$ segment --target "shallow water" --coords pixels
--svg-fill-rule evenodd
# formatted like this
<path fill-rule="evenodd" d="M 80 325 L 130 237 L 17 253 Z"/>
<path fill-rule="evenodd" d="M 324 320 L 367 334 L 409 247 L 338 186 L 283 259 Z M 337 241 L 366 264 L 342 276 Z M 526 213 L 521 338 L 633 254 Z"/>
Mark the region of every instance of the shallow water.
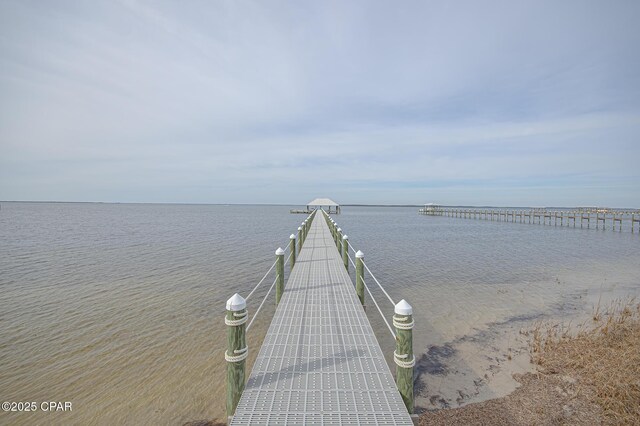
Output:
<path fill-rule="evenodd" d="M 0 413 L 0 423 L 104 424 L 137 423 L 182 424 L 186 422 L 224 417 L 224 360 L 225 329 L 222 321 L 225 300 L 237 291 L 245 296 L 273 263 L 275 249 L 286 244 L 304 216 L 288 214 L 289 206 L 135 205 L 130 204 L 2 203 L 0 214 L 0 388 L 2 401 L 71 401 L 72 412 Z M 336 219 L 356 248 L 365 252 L 366 262 L 396 301 L 405 297 L 414 307 L 416 324 L 414 346 L 421 370 L 419 406 L 426 408 L 455 405 L 502 394 L 514 385 L 508 372 L 529 367 L 515 363 L 524 345 L 519 329 L 540 318 L 577 318 L 602 296 L 607 299 L 640 291 L 640 234 L 417 215 L 417 208 L 382 208 L 346 207 Z M 273 303 L 268 303 L 249 334 L 252 363 L 273 311 Z M 367 312 L 385 353 L 392 353 L 393 341 L 373 306 Z M 248 303 L 254 313 L 273 278 L 269 277 Z M 383 309 L 392 315 L 392 306 L 378 291 L 372 289 Z M 512 347 L 513 360 L 507 360 L 507 349 Z"/>

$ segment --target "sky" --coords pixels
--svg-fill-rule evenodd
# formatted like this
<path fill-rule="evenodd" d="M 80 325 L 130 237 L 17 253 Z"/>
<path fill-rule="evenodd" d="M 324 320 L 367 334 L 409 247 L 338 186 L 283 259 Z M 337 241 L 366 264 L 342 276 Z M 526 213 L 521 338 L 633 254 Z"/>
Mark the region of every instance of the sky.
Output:
<path fill-rule="evenodd" d="M 329 197 L 341 203 L 525 206 L 599 206 L 640 208 L 640 5 L 638 1 L 343 1 L 131 1 L 54 1 L 0 0 L 0 200 L 207 203 L 279 203 L 301 205 L 317 197 Z"/>

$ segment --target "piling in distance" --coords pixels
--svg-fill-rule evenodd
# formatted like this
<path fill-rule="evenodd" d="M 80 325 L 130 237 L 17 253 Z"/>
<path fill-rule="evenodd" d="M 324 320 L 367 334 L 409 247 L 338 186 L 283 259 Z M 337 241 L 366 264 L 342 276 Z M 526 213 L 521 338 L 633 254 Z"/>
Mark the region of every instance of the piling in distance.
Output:
<path fill-rule="evenodd" d="M 248 318 L 248 313 L 246 309 L 246 301 L 237 293 L 226 302 L 226 310 L 225 323 L 227 326 L 227 349 L 225 353 L 225 359 L 227 362 L 227 384 L 226 411 L 229 418 L 233 416 L 245 386 L 245 366 L 248 350 L 246 340 L 245 324 Z"/>
<path fill-rule="evenodd" d="M 415 357 L 413 352 L 412 335 L 412 329 L 414 324 L 412 316 L 412 307 L 403 298 L 395 307 L 393 319 L 393 323 L 396 330 L 396 349 L 394 352 L 394 361 L 397 365 L 396 374 L 397 387 L 406 406 L 409 413 L 413 414 L 414 404 L 413 373 L 415 362 Z"/>

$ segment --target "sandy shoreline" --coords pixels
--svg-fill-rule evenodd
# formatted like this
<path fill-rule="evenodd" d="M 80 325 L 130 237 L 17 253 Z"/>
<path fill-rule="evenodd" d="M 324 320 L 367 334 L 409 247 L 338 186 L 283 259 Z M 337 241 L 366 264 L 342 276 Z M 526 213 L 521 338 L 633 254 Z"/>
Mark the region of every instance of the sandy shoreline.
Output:
<path fill-rule="evenodd" d="M 513 393 L 521 384 L 512 376 L 535 372 L 535 366 L 530 362 L 528 330 L 543 320 L 555 323 L 578 324 L 588 320 L 595 306 L 599 304 L 605 305 L 614 300 L 638 293 L 638 287 L 619 286 L 615 282 L 624 282 L 625 269 L 619 269 L 609 277 L 610 281 L 598 283 L 588 279 L 588 270 L 583 274 L 557 277 L 554 283 L 549 283 L 544 286 L 558 285 L 571 290 L 551 305 L 539 310 L 531 309 L 520 315 L 513 315 L 497 322 L 480 323 L 473 329 L 447 341 L 443 339 L 435 344 L 428 344 L 416 363 L 416 413 L 463 406 L 506 396 Z M 579 288 L 581 282 L 585 287 Z"/>
<path fill-rule="evenodd" d="M 532 372 L 512 375 L 518 385 L 517 389 L 502 397 L 449 409 L 430 410 L 423 413 L 419 424 L 430 425 L 482 425 L 487 424 L 498 425 L 615 424 L 637 424 L 640 419 L 640 305 L 632 298 L 627 301 L 598 306 L 591 315 L 588 321 L 575 326 L 565 324 L 539 323 L 526 335 L 530 354 L 526 355 L 531 361 Z"/>

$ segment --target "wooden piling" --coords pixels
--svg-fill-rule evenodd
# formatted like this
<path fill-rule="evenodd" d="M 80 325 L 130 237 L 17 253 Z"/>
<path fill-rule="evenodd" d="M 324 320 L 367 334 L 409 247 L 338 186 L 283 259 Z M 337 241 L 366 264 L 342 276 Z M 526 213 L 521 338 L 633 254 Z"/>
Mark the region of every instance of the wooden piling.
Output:
<path fill-rule="evenodd" d="M 349 269 L 349 263 L 348 254 L 349 250 L 348 243 L 348 237 L 349 236 L 345 235 L 342 238 L 342 252 L 343 262 L 346 270 L 348 271 Z"/>
<path fill-rule="evenodd" d="M 360 250 L 355 254 L 356 260 L 356 292 L 359 299 L 362 305 L 365 306 L 365 298 L 364 291 L 365 293 L 364 282 L 364 253 Z"/>
<path fill-rule="evenodd" d="M 302 227 L 298 227 L 297 232 L 298 230 L 298 249 L 297 253 L 299 254 L 302 248 L 303 243 L 302 238 Z"/>
<path fill-rule="evenodd" d="M 283 294 L 284 290 L 284 251 L 280 247 L 276 251 L 276 305 L 278 305 Z"/>
<path fill-rule="evenodd" d="M 396 349 L 394 352 L 394 361 L 397 365 L 396 372 L 396 376 L 397 386 L 402 398 L 409 413 L 412 414 L 414 409 L 413 367 L 415 366 L 415 357 L 413 353 L 412 334 L 412 329 L 414 325 L 412 317 L 412 308 L 403 298 L 395 307 L 393 319 L 393 323 L 396 330 Z"/>
<path fill-rule="evenodd" d="M 227 325 L 227 349 L 225 353 L 225 359 L 227 363 L 227 387 L 226 410 L 229 419 L 233 416 L 245 386 L 245 365 L 248 352 L 248 348 L 246 342 L 246 335 L 245 324 L 248 317 L 248 313 L 246 309 L 246 301 L 237 293 L 227 301 L 226 308 L 225 324 Z"/>
<path fill-rule="evenodd" d="M 291 234 L 290 237 L 289 252 L 290 250 L 290 270 L 293 270 L 296 260 L 296 238 L 295 234 Z"/>
<path fill-rule="evenodd" d="M 302 222 L 300 227 L 302 228 L 302 242 L 304 245 L 304 242 L 306 238 L 306 223 L 304 222 Z"/>

